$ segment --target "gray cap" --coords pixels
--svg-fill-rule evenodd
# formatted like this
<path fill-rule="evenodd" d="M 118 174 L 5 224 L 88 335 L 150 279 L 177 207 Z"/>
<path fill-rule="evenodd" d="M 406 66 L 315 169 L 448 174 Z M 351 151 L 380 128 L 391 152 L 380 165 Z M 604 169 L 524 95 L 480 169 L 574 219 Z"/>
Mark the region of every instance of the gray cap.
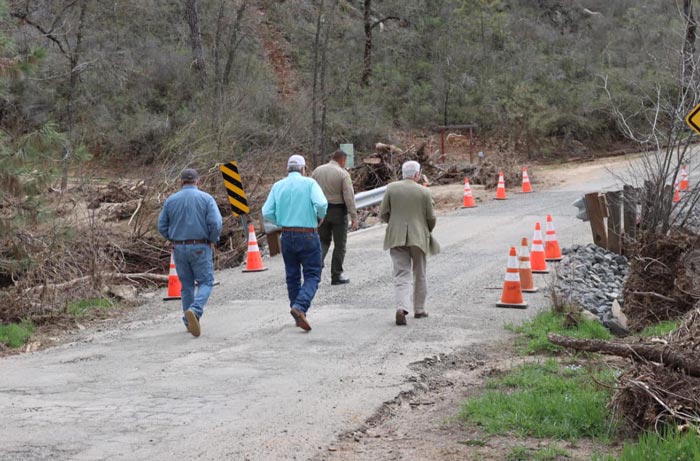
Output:
<path fill-rule="evenodd" d="M 296 166 L 305 166 L 305 160 L 303 156 L 299 155 L 292 155 L 288 160 L 287 166 L 289 167 Z"/>
<path fill-rule="evenodd" d="M 182 171 L 180 177 L 183 182 L 194 182 L 198 179 L 198 175 L 197 171 L 191 168 L 187 168 Z"/>

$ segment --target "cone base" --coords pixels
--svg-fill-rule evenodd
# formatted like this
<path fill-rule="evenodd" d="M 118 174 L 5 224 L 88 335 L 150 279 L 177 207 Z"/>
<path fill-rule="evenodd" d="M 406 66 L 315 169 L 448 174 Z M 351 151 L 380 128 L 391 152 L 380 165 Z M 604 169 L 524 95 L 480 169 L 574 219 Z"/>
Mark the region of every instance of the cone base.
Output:
<path fill-rule="evenodd" d="M 259 269 L 245 269 L 241 271 L 245 273 L 248 272 L 259 272 L 268 270 L 268 268 L 261 268 Z"/>
<path fill-rule="evenodd" d="M 499 301 L 496 305 L 497 307 L 516 308 L 524 309 L 528 307 L 528 305 L 526 302 L 520 303 L 504 303 Z"/>
<path fill-rule="evenodd" d="M 168 296 L 161 298 L 165 301 L 180 300 L 181 300 L 181 296 Z"/>
<path fill-rule="evenodd" d="M 545 261 L 550 262 L 558 262 L 562 260 L 563 258 L 561 257 L 557 257 L 559 258 L 545 258 Z"/>
<path fill-rule="evenodd" d="M 506 200 L 508 199 L 504 197 L 502 198 L 496 197 L 495 200 Z"/>
<path fill-rule="evenodd" d="M 476 205 L 472 205 L 470 206 L 461 206 L 462 209 L 467 208 L 474 208 L 478 206 Z"/>
<path fill-rule="evenodd" d="M 530 289 L 521 289 L 522 292 L 530 293 L 534 293 L 539 291 L 539 288 L 535 287 L 534 287 Z"/>
<path fill-rule="evenodd" d="M 535 191 L 518 191 L 515 193 L 519 194 L 523 194 L 532 193 Z"/>
<path fill-rule="evenodd" d="M 547 274 L 551 272 L 548 270 L 532 270 L 531 272 L 534 274 Z"/>

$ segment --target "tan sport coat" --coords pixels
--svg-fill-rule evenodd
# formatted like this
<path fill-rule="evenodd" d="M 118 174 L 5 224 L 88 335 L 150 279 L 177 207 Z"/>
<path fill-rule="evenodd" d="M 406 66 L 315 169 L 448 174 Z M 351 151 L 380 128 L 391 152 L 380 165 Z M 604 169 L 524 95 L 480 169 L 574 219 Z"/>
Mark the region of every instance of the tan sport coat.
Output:
<path fill-rule="evenodd" d="M 405 179 L 388 185 L 381 205 L 380 216 L 383 221 L 388 223 L 385 235 L 384 250 L 400 246 L 417 246 L 427 255 L 440 251 L 435 248 L 431 251 L 431 232 L 436 223 L 432 197 L 429 190 L 410 179 Z"/>

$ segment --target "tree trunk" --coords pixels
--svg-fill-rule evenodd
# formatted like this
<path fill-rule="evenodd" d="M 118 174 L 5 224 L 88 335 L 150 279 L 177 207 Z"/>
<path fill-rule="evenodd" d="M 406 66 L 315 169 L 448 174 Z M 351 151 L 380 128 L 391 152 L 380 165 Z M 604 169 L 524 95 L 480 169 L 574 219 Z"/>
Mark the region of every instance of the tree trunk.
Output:
<path fill-rule="evenodd" d="M 190 40 L 193 56 L 193 66 L 195 70 L 201 77 L 200 84 L 204 87 L 204 79 L 206 76 L 206 70 L 204 54 L 197 7 L 197 0 L 185 0 L 185 14 L 190 30 Z"/>
<path fill-rule="evenodd" d="M 629 358 L 636 361 L 653 361 L 674 369 L 685 371 L 689 376 L 700 377 L 700 357 L 677 350 L 673 350 L 670 346 L 656 346 L 640 344 L 627 344 L 604 340 L 588 339 L 578 339 L 550 333 L 547 338 L 554 344 L 577 350 L 589 352 L 595 352 Z"/>
<path fill-rule="evenodd" d="M 697 23 L 694 17 L 693 10 L 693 0 L 684 0 L 683 9 L 683 13 L 686 24 L 686 34 L 682 52 L 682 56 L 681 83 L 683 87 L 687 87 L 688 85 L 692 84 L 695 66 L 694 59 L 695 49 L 695 45 L 697 37 Z"/>
<path fill-rule="evenodd" d="M 235 22 L 232 26 L 228 44 L 228 55 L 223 77 L 223 86 L 225 87 L 229 85 L 232 68 L 235 57 L 235 53 L 242 38 L 239 38 L 243 16 L 247 7 L 248 1 L 244 0 L 237 10 Z"/>
<path fill-rule="evenodd" d="M 365 43 L 363 65 L 363 70 L 361 80 L 362 86 L 368 86 L 371 77 L 372 69 L 372 34 L 371 11 L 371 0 L 364 0 L 364 13 L 363 17 L 364 21 Z"/>
<path fill-rule="evenodd" d="M 318 167 L 318 131 L 319 131 L 317 110 L 318 100 L 318 88 L 319 60 L 319 56 L 324 0 L 320 0 L 318 8 L 318 12 L 316 24 L 316 29 L 314 43 L 314 61 L 313 72 L 312 95 L 312 136 L 311 145 L 313 165 Z"/>
<path fill-rule="evenodd" d="M 83 0 L 80 7 L 79 20 L 76 35 L 76 43 L 75 47 L 69 56 L 70 75 L 69 80 L 69 88 L 66 107 L 67 140 L 61 162 L 61 184 L 60 188 L 62 193 L 66 190 L 68 179 L 68 169 L 73 153 L 74 109 L 74 103 L 79 71 L 78 65 L 82 53 L 83 35 L 87 6 L 88 2 Z"/>

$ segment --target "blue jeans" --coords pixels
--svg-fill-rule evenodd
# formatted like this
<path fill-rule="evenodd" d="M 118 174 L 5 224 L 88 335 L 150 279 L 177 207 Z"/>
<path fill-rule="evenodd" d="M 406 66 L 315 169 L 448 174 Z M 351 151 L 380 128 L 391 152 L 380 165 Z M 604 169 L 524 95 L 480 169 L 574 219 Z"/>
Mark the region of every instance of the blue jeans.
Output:
<path fill-rule="evenodd" d="M 179 244 L 174 246 L 174 258 L 177 274 L 181 284 L 181 298 L 183 311 L 192 310 L 198 318 L 202 318 L 204 306 L 210 295 L 214 280 L 214 272 L 212 250 L 209 244 Z M 199 284 L 195 295 L 195 280 Z M 183 314 L 183 321 L 187 324 L 186 320 Z"/>
<path fill-rule="evenodd" d="M 317 290 L 321 274 L 322 259 L 321 244 L 317 233 L 305 232 L 284 231 L 281 237 L 282 253 L 285 265 L 287 289 L 291 307 L 299 310 L 304 313 L 308 311 Z M 301 280 L 303 272 L 303 285 Z"/>

